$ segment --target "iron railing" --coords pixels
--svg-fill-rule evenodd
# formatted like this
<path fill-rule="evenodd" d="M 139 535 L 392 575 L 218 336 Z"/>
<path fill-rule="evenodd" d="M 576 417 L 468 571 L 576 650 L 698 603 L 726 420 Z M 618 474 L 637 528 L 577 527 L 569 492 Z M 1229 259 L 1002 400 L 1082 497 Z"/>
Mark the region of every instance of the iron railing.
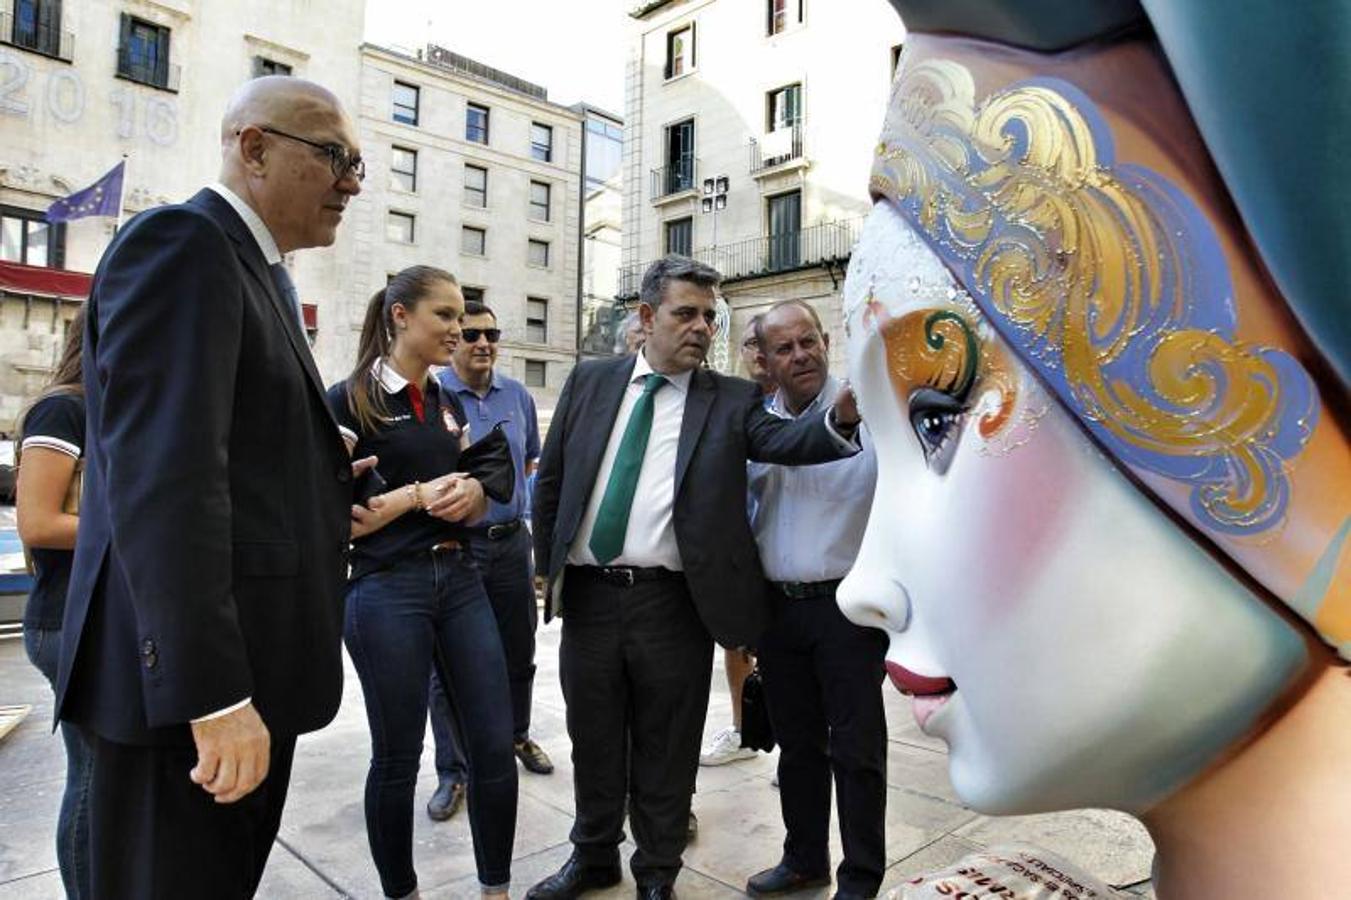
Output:
<path fill-rule="evenodd" d="M 176 93 L 179 91 L 181 69 L 179 65 L 162 61 L 152 64 L 132 53 L 128 46 L 122 46 L 116 49 L 116 73 L 117 77 Z"/>
<path fill-rule="evenodd" d="M 678 158 L 665 166 L 651 170 L 651 196 L 654 201 L 675 194 L 695 189 L 697 181 L 697 159 L 691 156 Z"/>
<path fill-rule="evenodd" d="M 28 50 L 67 62 L 73 61 L 74 34 L 70 31 L 35 21 L 24 22 L 15 17 L 12 12 L 0 12 L 0 43 Z"/>
<path fill-rule="evenodd" d="M 753 137 L 749 141 L 749 171 L 753 175 L 771 168 L 804 158 L 803 128 L 801 124 L 794 125 L 766 135 L 760 141 Z"/>
<path fill-rule="evenodd" d="M 428 43 L 425 59 L 430 63 L 457 73 L 463 74 L 494 83 L 520 93 L 542 100 L 547 100 L 547 90 L 543 87 L 456 53 L 440 46 Z"/>
<path fill-rule="evenodd" d="M 863 218 L 817 224 L 797 231 L 767 235 L 696 250 L 692 257 L 717 269 L 726 283 L 837 263 L 842 266 L 847 262 L 857 241 Z M 621 300 L 635 299 L 639 294 L 642 276 L 650 265 L 649 261 L 640 264 L 621 267 L 618 271 L 617 297 Z"/>

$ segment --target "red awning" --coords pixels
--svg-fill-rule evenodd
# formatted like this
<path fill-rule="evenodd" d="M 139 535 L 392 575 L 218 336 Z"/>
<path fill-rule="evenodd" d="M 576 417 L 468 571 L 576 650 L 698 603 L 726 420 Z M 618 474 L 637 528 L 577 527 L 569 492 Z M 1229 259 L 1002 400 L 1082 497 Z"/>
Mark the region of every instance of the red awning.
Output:
<path fill-rule="evenodd" d="M 88 298 L 93 275 L 86 273 L 27 265 L 11 262 L 0 261 L 0 290 L 21 294 L 83 300 Z"/>

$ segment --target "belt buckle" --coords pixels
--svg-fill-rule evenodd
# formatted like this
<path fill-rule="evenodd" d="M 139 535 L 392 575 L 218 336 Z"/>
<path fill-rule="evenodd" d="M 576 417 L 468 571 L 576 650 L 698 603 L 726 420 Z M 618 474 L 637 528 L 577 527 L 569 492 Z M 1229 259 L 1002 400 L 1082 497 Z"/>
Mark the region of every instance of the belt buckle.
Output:
<path fill-rule="evenodd" d="M 498 540 L 503 533 L 505 526 L 499 524 L 495 524 L 488 527 L 487 532 L 487 537 L 491 540 Z"/>
<path fill-rule="evenodd" d="M 608 580 L 627 588 L 632 588 L 636 581 L 633 569 L 628 567 L 607 567 L 603 570 Z"/>

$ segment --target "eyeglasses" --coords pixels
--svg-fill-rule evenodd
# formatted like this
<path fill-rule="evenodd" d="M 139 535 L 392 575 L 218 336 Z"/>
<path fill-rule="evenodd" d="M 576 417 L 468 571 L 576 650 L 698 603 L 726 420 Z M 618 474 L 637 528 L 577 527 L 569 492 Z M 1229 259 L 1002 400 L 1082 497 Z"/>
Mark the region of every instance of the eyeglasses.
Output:
<path fill-rule="evenodd" d="M 279 130 L 269 126 L 258 126 L 261 131 L 286 138 L 309 146 L 321 151 L 328 156 L 332 172 L 337 180 L 342 180 L 350 173 L 355 175 L 358 182 L 364 181 L 366 172 L 364 161 L 359 155 L 353 155 L 344 147 L 335 143 L 320 143 Z"/>
<path fill-rule="evenodd" d="M 501 335 L 501 330 L 498 328 L 489 328 L 485 329 L 473 328 L 464 328 L 462 331 L 462 337 L 465 342 L 472 344 L 477 342 L 481 336 L 487 338 L 488 342 L 494 344 L 499 342 Z"/>
<path fill-rule="evenodd" d="M 741 347 L 747 349 L 759 349 L 759 344 L 757 337 L 748 337 L 741 342 Z"/>

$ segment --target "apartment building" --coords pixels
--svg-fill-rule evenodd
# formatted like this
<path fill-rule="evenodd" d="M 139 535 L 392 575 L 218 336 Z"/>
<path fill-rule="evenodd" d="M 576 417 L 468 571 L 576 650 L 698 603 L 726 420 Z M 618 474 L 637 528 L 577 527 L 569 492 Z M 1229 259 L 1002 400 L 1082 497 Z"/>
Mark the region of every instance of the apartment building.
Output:
<path fill-rule="evenodd" d="M 839 298 L 848 259 L 870 205 L 867 186 L 871 158 L 904 30 L 889 5 L 865 0 L 653 0 L 634 11 L 631 50 L 626 69 L 622 264 L 618 274 L 618 297 L 636 301 L 641 275 L 651 261 L 670 251 L 690 256 L 717 267 L 724 275 L 724 293 L 732 310 L 730 335 L 738 335 L 748 318 L 779 299 L 797 298 L 812 302 L 831 332 L 835 363 L 842 361 Z"/>

